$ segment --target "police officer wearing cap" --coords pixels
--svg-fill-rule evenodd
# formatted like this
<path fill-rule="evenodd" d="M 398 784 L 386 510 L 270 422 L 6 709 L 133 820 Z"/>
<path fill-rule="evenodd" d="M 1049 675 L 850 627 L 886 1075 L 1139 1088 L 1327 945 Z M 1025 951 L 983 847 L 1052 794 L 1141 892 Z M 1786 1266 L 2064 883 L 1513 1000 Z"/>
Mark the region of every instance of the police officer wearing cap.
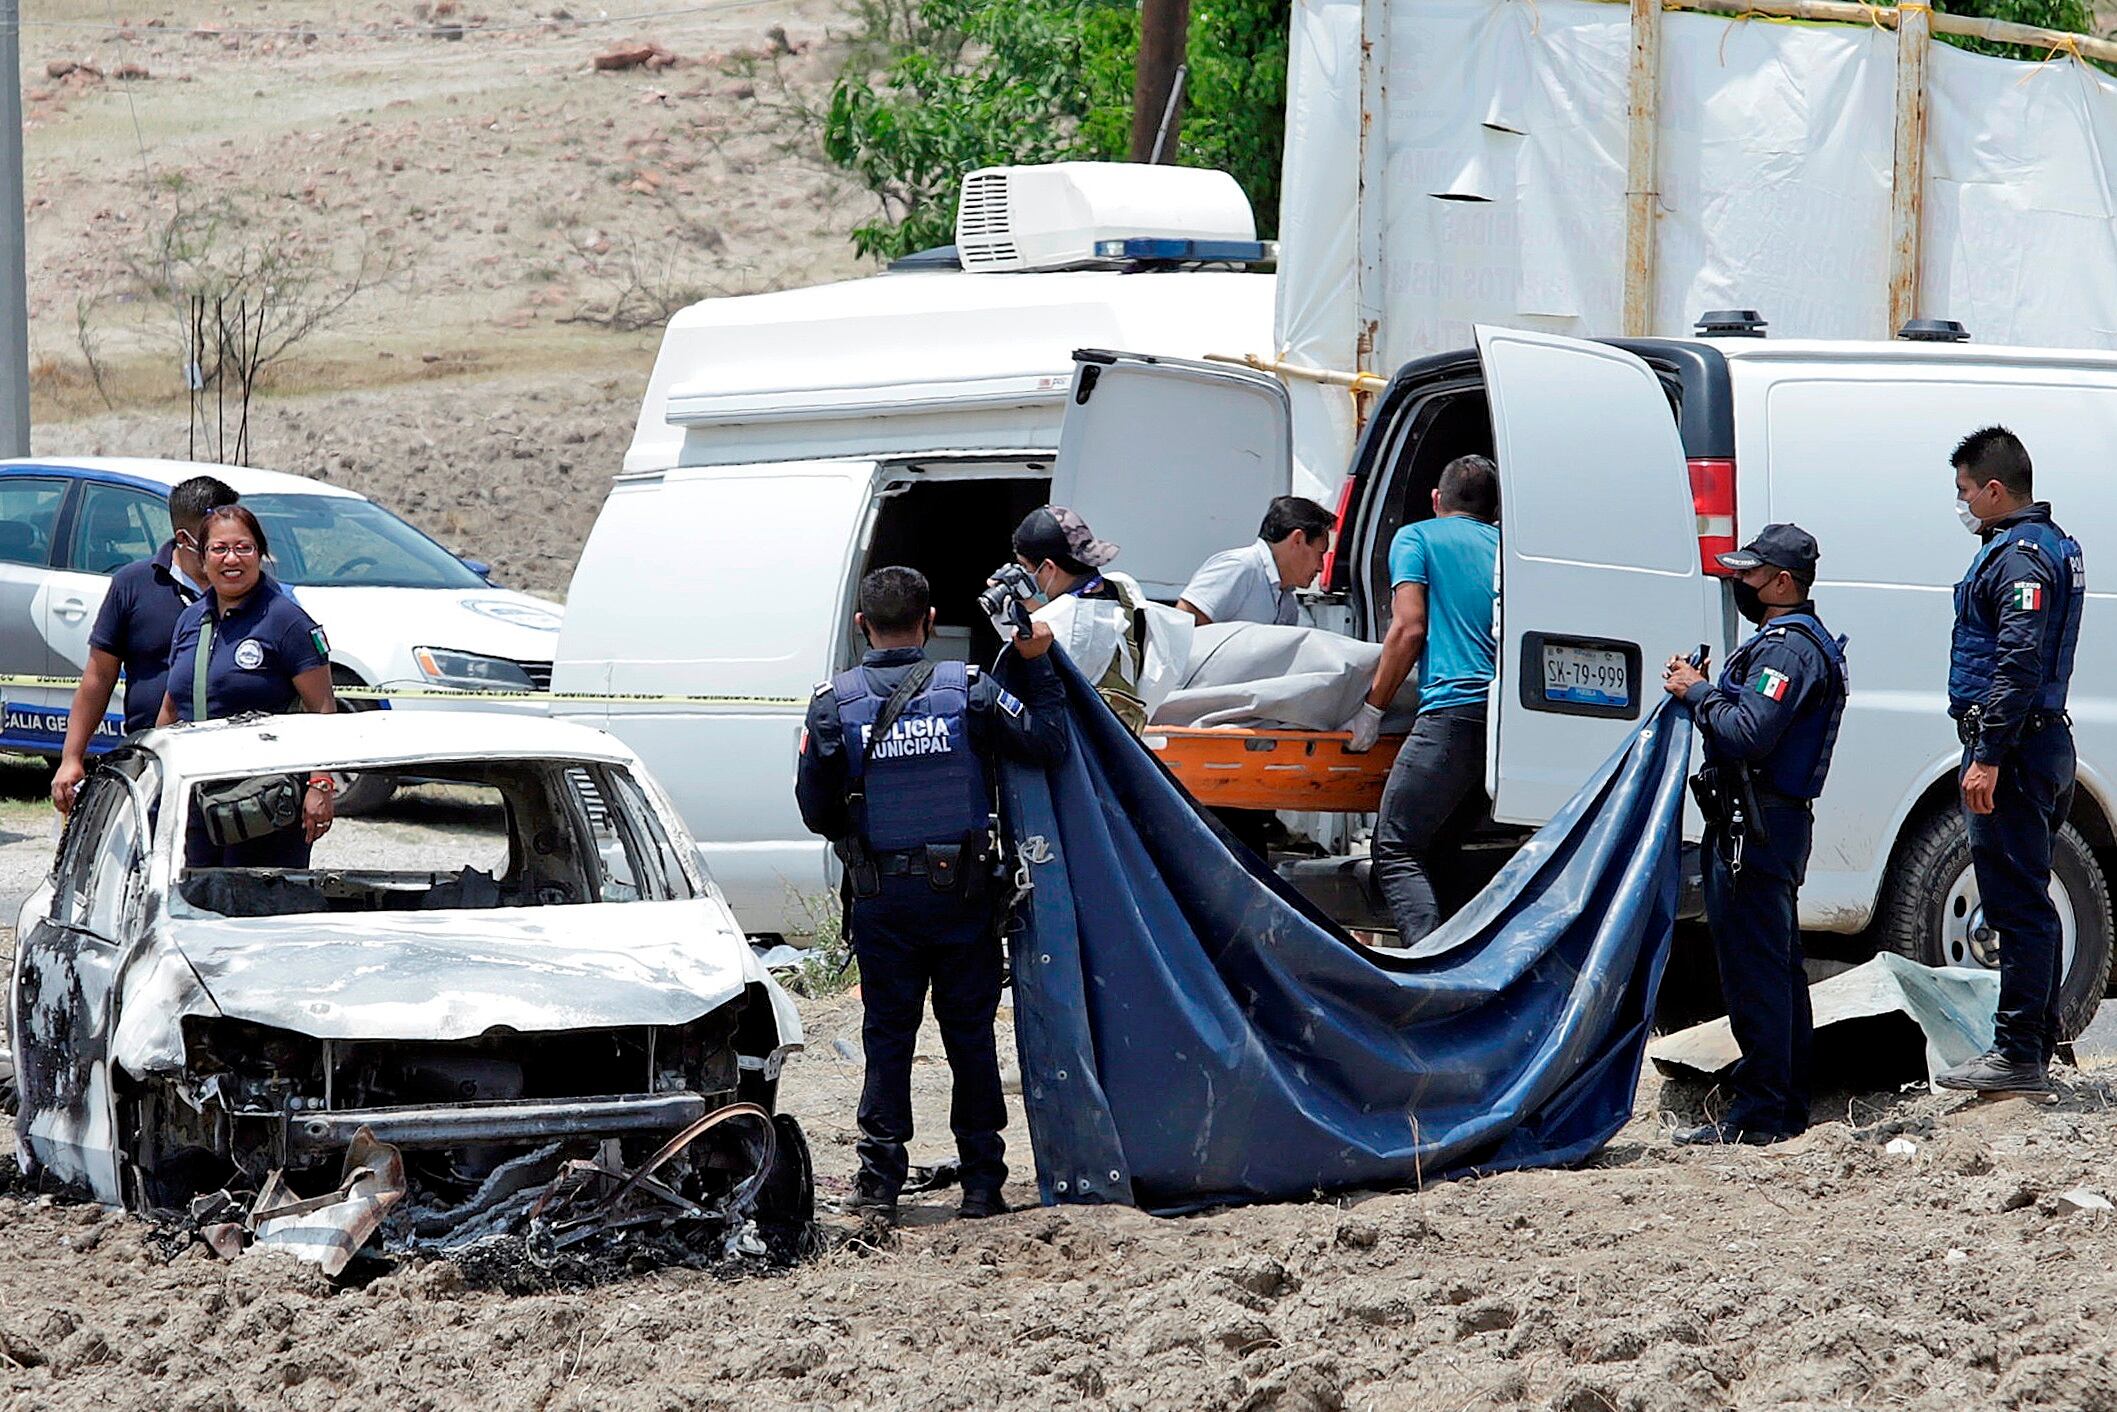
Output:
<path fill-rule="evenodd" d="M 994 753 L 1049 766 L 1067 752 L 1063 688 L 1047 656 L 1052 630 L 1038 623 L 1014 640 L 1026 702 L 960 662 L 930 662 L 923 653 L 934 622 L 927 579 L 914 569 L 888 566 L 862 579 L 856 621 L 871 646 L 860 665 L 818 686 L 807 713 L 795 787 L 805 826 L 833 842 L 851 884 L 851 944 L 860 967 L 866 1075 L 858 1110 L 860 1167 L 850 1211 L 892 1222 L 907 1171 L 906 1144 L 913 1134 L 910 1082 L 915 1042 L 928 989 L 953 1078 L 952 1127 L 960 1160 L 961 1216 L 974 1218 L 1003 1213 L 1005 1108 L 995 1047 L 994 1021 L 1002 985 L 1002 952 L 994 927 L 997 893 L 991 838 Z"/>
<path fill-rule="evenodd" d="M 2048 1066 L 2060 1036 L 2061 922 L 2049 894 L 2053 846 L 2070 810 L 2077 760 L 2065 704 L 2087 590 L 2081 546 L 2054 523 L 2048 503 L 2033 501 L 2033 464 L 2021 440 L 2003 426 L 1973 431 L 1953 452 L 1958 517 L 1984 542 L 1957 586 L 1948 685 L 1949 709 L 1963 742 L 1960 790 L 1985 921 L 1999 934 L 2000 990 L 1992 1051 L 1935 1075 L 1939 1085 L 1958 1090 L 2048 1092 Z"/>
<path fill-rule="evenodd" d="M 1664 674 L 1666 690 L 1689 704 L 1703 741 L 1705 765 L 1694 783 L 1706 821 L 1703 853 L 1704 901 L 1731 1026 L 1742 1055 L 1732 1075 L 1733 1099 L 1721 1121 L 1678 1132 L 1676 1143 L 1771 1143 L 1799 1134 L 1808 1127 L 1811 1015 L 1796 900 L 1812 842 L 1812 807 L 1827 777 L 1848 690 L 1844 641 L 1823 627 L 1810 596 L 1820 552 L 1814 538 L 1793 524 L 1772 524 L 1740 551 L 1718 556 L 1736 575 L 1732 585 L 1737 609 L 1760 629 L 1731 656 L 1716 684 L 1681 658 L 1672 658 Z"/>

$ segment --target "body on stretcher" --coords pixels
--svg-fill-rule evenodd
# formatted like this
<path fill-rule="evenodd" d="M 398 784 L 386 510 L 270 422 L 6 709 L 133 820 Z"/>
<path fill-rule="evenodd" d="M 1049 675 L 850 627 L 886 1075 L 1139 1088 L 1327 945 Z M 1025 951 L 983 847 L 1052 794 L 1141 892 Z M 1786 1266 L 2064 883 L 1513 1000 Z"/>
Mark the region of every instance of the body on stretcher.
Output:
<path fill-rule="evenodd" d="M 1197 728 L 1149 725 L 1142 736 L 1145 743 L 1198 802 L 1213 807 L 1287 811 L 1373 813 L 1379 809 L 1383 788 L 1404 736 L 1386 734 L 1364 755 L 1346 751 L 1348 732 L 1234 727 Z"/>

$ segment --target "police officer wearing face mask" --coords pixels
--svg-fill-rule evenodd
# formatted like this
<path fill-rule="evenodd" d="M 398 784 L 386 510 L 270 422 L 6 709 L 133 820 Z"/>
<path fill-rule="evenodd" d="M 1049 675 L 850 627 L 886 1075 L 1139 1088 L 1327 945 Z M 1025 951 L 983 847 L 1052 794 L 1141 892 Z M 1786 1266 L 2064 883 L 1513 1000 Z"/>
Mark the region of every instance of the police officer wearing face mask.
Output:
<path fill-rule="evenodd" d="M 2060 919 L 2049 895 L 2053 846 L 2070 810 L 2077 761 L 2065 704 L 2087 590 L 2081 546 L 2053 522 L 2049 504 L 2033 501 L 2033 466 L 2023 443 L 2007 428 L 1995 426 L 1973 432 L 1953 451 L 1958 517 L 1984 541 L 1956 590 L 1948 689 L 1949 707 L 1964 745 L 1959 781 L 1971 855 L 1986 921 L 1999 934 L 2000 992 L 1992 1051 L 1935 1075 L 1937 1084 L 1957 1090 L 2048 1092 L 2048 1067 L 2058 1040 L 2062 956 Z"/>
<path fill-rule="evenodd" d="M 907 1171 L 906 1144 L 913 1134 L 910 1082 L 915 1043 L 928 989 L 955 1085 L 950 1119 L 960 1160 L 961 1216 L 974 1218 L 1003 1213 L 1005 1108 L 995 1048 L 994 1021 L 1002 983 L 1002 952 L 993 927 L 997 899 L 990 834 L 995 792 L 990 763 L 995 752 L 1035 764 L 1056 764 L 1067 751 L 1063 688 L 1047 657 L 1053 632 L 1041 623 L 1015 639 L 1026 702 L 962 662 L 930 662 L 923 654 L 934 620 L 926 577 L 910 568 L 889 566 L 862 579 L 856 621 L 871 646 L 860 665 L 819 686 L 807 712 L 796 781 L 797 801 L 807 828 L 833 841 L 852 885 L 851 938 L 860 969 L 866 1075 L 858 1110 L 860 1170 L 850 1211 L 892 1222 Z"/>
<path fill-rule="evenodd" d="M 1666 690 L 1689 704 L 1703 741 L 1705 764 L 1695 784 L 1706 821 L 1703 855 L 1705 905 L 1730 1022 L 1742 1056 L 1732 1075 L 1733 1099 L 1721 1121 L 1678 1132 L 1676 1143 L 1771 1143 L 1799 1134 L 1808 1127 L 1811 1014 L 1798 922 L 1798 897 L 1812 841 L 1812 808 L 1827 776 L 1847 693 L 1844 641 L 1825 629 L 1809 596 L 1819 556 L 1817 541 L 1794 524 L 1772 524 L 1740 551 L 1718 556 L 1737 576 L 1732 585 L 1736 606 L 1760 630 L 1731 655 L 1717 684 L 1677 657 L 1664 673 Z"/>

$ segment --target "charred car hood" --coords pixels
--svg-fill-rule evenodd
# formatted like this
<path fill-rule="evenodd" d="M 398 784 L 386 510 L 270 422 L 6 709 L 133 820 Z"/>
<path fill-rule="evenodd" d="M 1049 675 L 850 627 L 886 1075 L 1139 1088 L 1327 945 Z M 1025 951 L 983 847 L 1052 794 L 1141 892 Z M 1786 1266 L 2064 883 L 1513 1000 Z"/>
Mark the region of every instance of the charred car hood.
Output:
<path fill-rule="evenodd" d="M 450 1040 L 472 1038 L 499 1027 L 528 1032 L 689 1023 L 737 996 L 746 984 L 746 940 L 718 923 L 720 914 L 707 902 L 635 902 L 512 909 L 172 921 L 168 936 L 216 1009 L 228 1017 L 331 1039 Z"/>

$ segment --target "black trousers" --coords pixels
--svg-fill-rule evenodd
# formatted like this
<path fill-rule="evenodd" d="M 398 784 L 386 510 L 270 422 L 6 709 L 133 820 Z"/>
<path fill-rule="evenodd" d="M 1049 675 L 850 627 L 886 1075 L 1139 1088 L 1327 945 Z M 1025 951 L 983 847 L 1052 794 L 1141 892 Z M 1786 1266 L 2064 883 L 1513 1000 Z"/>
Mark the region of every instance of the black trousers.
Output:
<path fill-rule="evenodd" d="M 1813 823 L 1807 809 L 1766 806 L 1762 809 L 1769 842 L 1750 841 L 1739 874 L 1726 856 L 1718 830 L 1709 826 L 1702 847 L 1704 903 L 1731 1027 L 1742 1056 L 1732 1072 L 1733 1099 L 1722 1121 L 1740 1131 L 1792 1136 L 1809 1126 L 1812 1015 L 1798 920 L 1798 885 L 1805 872 Z"/>
<path fill-rule="evenodd" d="M 2059 1037 L 2059 1002 L 2063 960 L 2060 919 L 2049 894 L 2053 846 L 2070 807 L 2077 767 L 2071 729 L 2061 724 L 2022 736 L 1999 763 L 1993 813 L 1984 816 L 1966 813 L 1971 857 L 1985 917 L 1999 935 L 2001 987 L 1995 1024 L 1995 1047 L 2002 1056 L 2019 1063 L 2048 1064 Z"/>
<path fill-rule="evenodd" d="M 1003 1135 L 1006 1113 L 997 1058 L 994 1023 L 1002 986 L 1003 952 L 990 930 L 990 909 L 981 901 L 934 890 L 923 876 L 881 878 L 881 894 L 853 901 L 852 946 L 860 968 L 866 1074 L 858 1112 L 859 1187 L 864 1194 L 895 1200 L 907 1175 L 906 1143 L 914 1135 L 910 1083 L 915 1044 L 929 990 L 953 1080 L 951 1117 L 965 1193 L 998 1193 L 1006 1178 Z"/>
<path fill-rule="evenodd" d="M 1372 881 L 1393 919 L 1402 945 L 1410 945 L 1433 931 L 1443 919 L 1443 901 L 1436 891 L 1437 874 L 1448 892 L 1453 878 L 1445 869 L 1455 851 L 1491 810 L 1484 786 L 1486 747 L 1486 708 L 1481 704 L 1419 713 L 1394 763 L 1384 789 L 1372 847 Z M 1451 895 L 1448 900 L 1458 906 L 1462 899 Z"/>

